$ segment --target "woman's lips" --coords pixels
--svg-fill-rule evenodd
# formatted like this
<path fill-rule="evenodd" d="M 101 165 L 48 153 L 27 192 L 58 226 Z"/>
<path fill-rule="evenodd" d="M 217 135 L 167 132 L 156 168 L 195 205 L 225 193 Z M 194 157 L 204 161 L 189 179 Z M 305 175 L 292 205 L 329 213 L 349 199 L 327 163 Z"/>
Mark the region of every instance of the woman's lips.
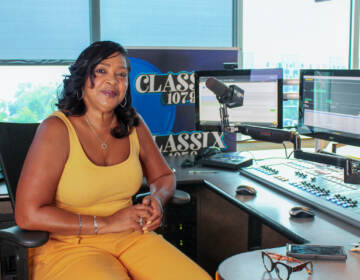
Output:
<path fill-rule="evenodd" d="M 106 96 L 111 97 L 115 97 L 117 95 L 116 91 L 108 90 L 103 90 L 102 93 Z"/>

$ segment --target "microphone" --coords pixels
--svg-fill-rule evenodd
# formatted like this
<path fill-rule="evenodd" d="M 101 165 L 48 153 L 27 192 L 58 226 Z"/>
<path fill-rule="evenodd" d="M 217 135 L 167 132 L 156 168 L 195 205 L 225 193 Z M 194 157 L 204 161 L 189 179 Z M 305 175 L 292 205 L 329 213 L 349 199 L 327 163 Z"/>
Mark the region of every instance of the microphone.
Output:
<path fill-rule="evenodd" d="M 253 139 L 258 140 L 267 141 L 275 143 L 281 143 L 285 141 L 289 141 L 293 143 L 297 148 L 298 144 L 298 141 L 300 141 L 298 135 L 293 131 L 288 131 L 280 129 L 263 127 L 246 125 L 240 125 L 238 128 L 238 132 L 239 132 L 245 135 L 251 136 Z"/>
<path fill-rule="evenodd" d="M 244 90 L 239 87 L 235 85 L 227 86 L 215 78 L 211 77 L 207 79 L 205 83 L 207 88 L 213 92 L 216 96 L 219 102 L 226 105 L 226 106 L 230 108 L 239 107 L 243 105 L 244 94 Z"/>

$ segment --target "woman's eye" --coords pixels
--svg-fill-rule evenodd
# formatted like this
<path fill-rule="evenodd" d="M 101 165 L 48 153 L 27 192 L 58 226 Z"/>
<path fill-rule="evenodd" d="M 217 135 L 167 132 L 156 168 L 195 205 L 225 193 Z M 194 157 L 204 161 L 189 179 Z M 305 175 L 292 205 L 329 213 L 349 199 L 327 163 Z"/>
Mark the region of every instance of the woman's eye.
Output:
<path fill-rule="evenodd" d="M 101 68 L 95 70 L 96 73 L 101 73 L 99 74 L 105 73 L 105 70 Z"/>
<path fill-rule="evenodd" d="M 126 77 L 127 77 L 127 73 L 125 72 L 121 72 L 123 73 L 118 73 L 118 76 L 123 78 Z"/>

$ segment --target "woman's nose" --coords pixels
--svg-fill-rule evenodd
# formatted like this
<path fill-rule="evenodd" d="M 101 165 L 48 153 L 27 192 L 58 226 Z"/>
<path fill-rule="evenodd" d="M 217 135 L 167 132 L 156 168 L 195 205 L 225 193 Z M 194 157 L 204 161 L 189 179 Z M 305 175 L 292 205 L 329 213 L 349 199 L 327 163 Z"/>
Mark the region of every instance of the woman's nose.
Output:
<path fill-rule="evenodd" d="M 107 81 L 108 83 L 113 85 L 117 83 L 118 81 L 115 74 L 113 75 L 114 74 L 111 74 L 107 75 L 106 79 L 106 83 Z"/>

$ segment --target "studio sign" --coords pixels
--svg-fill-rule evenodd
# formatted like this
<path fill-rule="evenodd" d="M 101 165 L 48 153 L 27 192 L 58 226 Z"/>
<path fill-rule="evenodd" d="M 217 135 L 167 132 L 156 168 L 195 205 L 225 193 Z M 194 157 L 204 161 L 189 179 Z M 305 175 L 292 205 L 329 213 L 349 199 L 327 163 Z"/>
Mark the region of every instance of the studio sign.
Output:
<path fill-rule="evenodd" d="M 193 155 L 196 154 L 199 149 L 211 146 L 215 146 L 221 148 L 226 148 L 223 142 L 223 133 L 215 132 L 192 132 L 194 133 L 187 132 L 182 133 L 166 135 L 167 136 L 159 136 L 153 135 L 153 138 L 162 153 L 175 156 L 180 155 L 185 155 L 189 154 Z"/>
<path fill-rule="evenodd" d="M 195 104 L 195 80 L 194 73 L 186 72 L 182 72 L 178 73 L 169 73 L 160 75 L 158 74 L 142 74 L 137 77 L 135 81 L 135 87 L 138 93 L 143 94 L 162 93 L 161 100 L 164 105 L 191 104 Z"/>

